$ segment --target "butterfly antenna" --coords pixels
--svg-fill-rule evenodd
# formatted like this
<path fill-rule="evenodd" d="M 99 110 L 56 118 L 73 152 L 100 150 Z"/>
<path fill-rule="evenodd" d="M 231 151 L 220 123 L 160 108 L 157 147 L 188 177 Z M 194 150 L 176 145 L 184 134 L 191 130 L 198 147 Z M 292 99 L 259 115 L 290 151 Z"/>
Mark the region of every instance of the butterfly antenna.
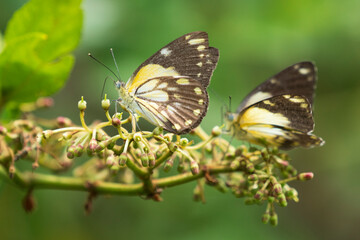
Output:
<path fill-rule="evenodd" d="M 229 111 L 231 111 L 231 102 L 232 98 L 233 97 L 229 96 Z"/>
<path fill-rule="evenodd" d="M 224 97 L 222 97 L 215 91 L 209 86 L 207 89 L 209 93 L 210 91 L 213 95 L 214 93 L 214 95 L 218 100 L 224 104 L 226 104 L 226 103 L 223 98 Z"/>
<path fill-rule="evenodd" d="M 107 69 L 120 81 L 120 78 L 116 75 L 114 71 L 113 71 L 103 63 L 97 59 L 90 53 L 88 53 L 89 58 L 90 57 L 97 62 L 103 66 Z"/>
<path fill-rule="evenodd" d="M 117 78 L 121 81 L 120 73 L 117 63 L 115 59 L 114 53 L 112 48 L 110 48 L 110 51 L 113 58 L 113 60 L 115 64 L 118 74 L 119 78 Z"/>

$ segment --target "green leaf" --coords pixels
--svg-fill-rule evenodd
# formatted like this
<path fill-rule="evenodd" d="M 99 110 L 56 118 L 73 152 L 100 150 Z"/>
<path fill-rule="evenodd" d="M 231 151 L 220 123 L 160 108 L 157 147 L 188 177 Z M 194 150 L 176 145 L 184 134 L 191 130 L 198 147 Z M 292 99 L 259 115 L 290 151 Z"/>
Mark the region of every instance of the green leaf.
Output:
<path fill-rule="evenodd" d="M 74 58 L 71 52 L 77 45 L 80 39 L 82 23 L 82 11 L 80 7 L 81 0 L 64 0 L 60 1 L 54 0 L 31 0 L 15 13 L 9 22 L 3 39 L 0 37 L 0 104 L 2 117 L 14 117 L 19 111 L 19 103 L 35 101 L 38 97 L 51 95 L 61 89 L 69 75 L 74 64 Z"/>
<path fill-rule="evenodd" d="M 73 50 L 77 45 L 80 39 L 80 32 L 82 25 L 82 12 L 80 8 L 81 0 L 31 0 L 15 13 L 11 20 L 9 22 L 5 34 L 5 41 L 7 42 L 32 32 L 41 32 L 48 35 L 48 39 L 36 48 L 40 57 L 46 61 L 52 60 Z"/>

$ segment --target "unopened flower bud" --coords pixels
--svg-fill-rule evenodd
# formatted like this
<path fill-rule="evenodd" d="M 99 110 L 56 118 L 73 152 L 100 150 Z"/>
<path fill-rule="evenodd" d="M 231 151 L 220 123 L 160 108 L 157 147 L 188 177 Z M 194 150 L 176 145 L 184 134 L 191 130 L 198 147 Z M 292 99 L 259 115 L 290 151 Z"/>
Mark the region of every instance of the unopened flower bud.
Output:
<path fill-rule="evenodd" d="M 72 152 L 67 152 L 67 156 L 69 159 L 73 159 L 75 156 L 76 155 Z"/>
<path fill-rule="evenodd" d="M 118 127 L 121 125 L 121 120 L 119 118 L 115 117 L 113 117 L 112 120 L 112 125 L 117 128 Z"/>
<path fill-rule="evenodd" d="M 113 166 L 116 162 L 115 163 L 115 159 L 114 155 L 111 155 L 107 157 L 106 162 L 106 166 L 109 167 Z"/>
<path fill-rule="evenodd" d="M 267 199 L 269 203 L 273 203 L 275 201 L 275 197 L 271 196 L 268 196 L 268 199 Z"/>
<path fill-rule="evenodd" d="M 273 226 L 277 226 L 278 224 L 278 217 L 276 213 L 272 213 L 270 216 L 270 224 Z"/>
<path fill-rule="evenodd" d="M 255 171 L 255 168 L 253 163 L 249 162 L 247 162 L 246 168 L 247 172 L 252 173 Z"/>
<path fill-rule="evenodd" d="M 183 147 L 188 145 L 188 141 L 189 142 L 187 138 L 181 138 L 179 142 L 182 147 L 183 145 Z"/>
<path fill-rule="evenodd" d="M 139 142 L 142 140 L 141 134 L 139 133 L 135 133 L 133 136 L 134 141 L 138 143 Z"/>
<path fill-rule="evenodd" d="M 237 160 L 232 161 L 230 165 L 230 168 L 234 170 L 238 169 L 240 166 L 240 161 L 236 159 Z"/>
<path fill-rule="evenodd" d="M 75 149 L 74 153 L 76 157 L 79 157 L 83 154 L 84 150 L 84 146 L 80 144 L 78 144 L 75 148 Z"/>
<path fill-rule="evenodd" d="M 282 194 L 279 194 L 277 198 L 279 202 L 279 205 L 283 207 L 286 207 L 287 205 L 287 201 L 284 193 L 280 193 Z"/>
<path fill-rule="evenodd" d="M 314 175 L 312 172 L 308 172 L 304 173 L 301 173 L 297 176 L 298 180 L 305 181 L 313 179 Z"/>
<path fill-rule="evenodd" d="M 262 220 L 262 221 L 265 225 L 266 224 L 269 222 L 270 218 L 270 215 L 267 211 L 264 215 L 263 213 Z"/>
<path fill-rule="evenodd" d="M 153 135 L 157 136 L 162 134 L 163 132 L 163 128 L 161 127 L 156 127 L 153 131 Z"/>
<path fill-rule="evenodd" d="M 264 191 L 263 190 L 259 190 L 259 192 L 258 190 L 254 196 L 255 199 L 261 201 L 264 195 Z"/>
<path fill-rule="evenodd" d="M 108 110 L 111 104 L 109 99 L 103 99 L 101 102 L 102 109 L 103 108 L 106 112 Z"/>
<path fill-rule="evenodd" d="M 142 166 L 144 167 L 148 167 L 149 165 L 149 159 L 147 154 L 142 154 L 140 158 L 141 160 Z"/>
<path fill-rule="evenodd" d="M 71 126 L 72 122 L 69 118 L 61 116 L 56 119 L 57 123 L 58 126 L 61 127 L 66 127 Z"/>
<path fill-rule="evenodd" d="M 97 148 L 98 147 L 98 143 L 97 143 L 96 139 L 91 139 L 89 143 L 89 150 L 94 152 Z"/>
<path fill-rule="evenodd" d="M 120 169 L 119 165 L 115 164 L 111 166 L 110 169 L 113 174 L 116 174 L 119 170 Z"/>
<path fill-rule="evenodd" d="M 155 166 L 156 160 L 155 159 L 155 155 L 153 153 L 149 153 L 148 155 L 149 159 L 149 166 L 151 167 Z"/>
<path fill-rule="evenodd" d="M 86 108 L 86 101 L 83 100 L 83 96 L 80 101 L 78 103 L 78 108 L 80 111 L 84 111 Z"/>
<path fill-rule="evenodd" d="M 282 193 L 282 188 L 281 184 L 277 183 L 273 186 L 273 191 L 274 191 L 276 195 L 278 195 Z"/>
<path fill-rule="evenodd" d="M 36 106 L 39 108 L 47 108 L 53 106 L 54 102 L 54 100 L 52 98 L 48 97 L 41 97 L 39 98 L 38 98 L 36 102 Z"/>
<path fill-rule="evenodd" d="M 255 203 L 255 199 L 253 198 L 246 198 L 245 200 L 245 204 L 248 205 L 253 205 Z"/>
<path fill-rule="evenodd" d="M 220 135 L 221 133 L 222 132 L 220 127 L 219 126 L 215 126 L 212 130 L 211 135 L 212 133 L 212 136 L 216 137 Z"/>
<path fill-rule="evenodd" d="M 252 174 L 248 176 L 248 181 L 254 182 L 258 180 L 258 175 L 254 174 Z"/>
<path fill-rule="evenodd" d="M 175 152 L 176 151 L 178 147 L 175 143 L 172 142 L 168 144 L 168 147 L 171 152 Z"/>
<path fill-rule="evenodd" d="M 127 161 L 128 161 L 128 157 L 126 153 L 122 153 L 119 158 L 119 165 L 121 166 L 125 166 Z"/>
<path fill-rule="evenodd" d="M 172 169 L 174 161 L 174 158 L 171 157 L 170 159 L 165 162 L 163 169 L 165 172 L 168 172 Z"/>
<path fill-rule="evenodd" d="M 197 162 L 192 160 L 190 163 L 190 168 L 193 175 L 195 175 L 199 173 L 199 167 Z"/>

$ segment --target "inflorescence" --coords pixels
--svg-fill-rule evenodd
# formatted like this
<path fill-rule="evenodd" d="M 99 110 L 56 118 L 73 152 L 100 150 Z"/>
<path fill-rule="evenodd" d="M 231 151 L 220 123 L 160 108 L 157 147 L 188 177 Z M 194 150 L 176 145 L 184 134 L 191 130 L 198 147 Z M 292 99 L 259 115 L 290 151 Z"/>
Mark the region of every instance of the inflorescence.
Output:
<path fill-rule="evenodd" d="M 109 112 L 110 102 L 106 97 L 101 103 L 108 121 L 98 122 L 87 125 L 85 119 L 86 102 L 82 99 L 78 103 L 80 114 L 81 126 L 76 126 L 69 118 L 59 117 L 55 120 L 38 119 L 28 112 L 20 119 L 0 127 L 0 176 L 28 190 L 22 206 L 28 211 L 32 210 L 35 204 L 32 195 L 33 189 L 57 189 L 87 191 L 89 195 L 85 207 L 87 211 L 91 211 L 91 203 L 96 195 L 104 194 L 125 195 L 135 195 L 161 202 L 161 194 L 164 189 L 197 180 L 193 195 L 195 201 L 205 202 L 204 189 L 205 184 L 222 192 L 230 191 L 234 196 L 245 198 L 245 204 L 266 204 L 266 210 L 262 217 L 262 222 L 277 225 L 278 221 L 275 206 L 286 207 L 289 201 L 298 201 L 298 192 L 287 184 L 291 181 L 298 180 L 305 181 L 313 178 L 313 173 L 300 173 L 290 164 L 288 155 L 275 148 L 249 148 L 244 145 L 234 146 L 221 137 L 221 127 L 215 126 L 209 135 L 199 127 L 191 131 L 195 141 L 185 137 L 163 132 L 159 126 L 152 131 L 135 131 L 136 127 L 130 132 L 124 126 L 132 122 L 131 116 L 124 119 L 121 112 L 110 116 Z M 32 165 L 32 171 L 17 169 L 17 161 L 29 161 Z M 116 128 L 116 134 L 110 135 L 103 129 L 107 127 Z M 81 164 L 77 163 L 77 159 L 88 154 L 87 160 Z M 49 170 L 49 174 L 37 173 L 39 167 Z M 163 171 L 170 176 L 159 177 L 159 171 Z M 73 169 L 71 177 L 62 173 Z M 176 167 L 176 173 L 166 173 Z M 25 109 L 35 110 L 34 105 Z M 49 103 L 48 98 L 42 101 Z"/>

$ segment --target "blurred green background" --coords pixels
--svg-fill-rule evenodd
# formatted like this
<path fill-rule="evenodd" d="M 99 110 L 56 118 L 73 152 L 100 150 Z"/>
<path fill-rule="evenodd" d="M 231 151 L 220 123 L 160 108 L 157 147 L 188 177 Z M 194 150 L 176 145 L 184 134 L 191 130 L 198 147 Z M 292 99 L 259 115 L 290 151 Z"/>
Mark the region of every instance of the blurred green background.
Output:
<path fill-rule="evenodd" d="M 360 0 L 337 1 L 333 0 L 274 1 L 202 0 L 171 1 L 159 0 L 148 1 L 84 0 L 83 5 L 85 19 L 82 40 L 76 51 L 76 65 L 67 84 L 55 97 L 55 109 L 39 112 L 39 115 L 49 118 L 61 115 L 77 119 L 77 102 L 82 95 L 88 101 L 87 120 L 106 119 L 100 106 L 100 91 L 105 77 L 110 73 L 88 57 L 86 53 L 91 52 L 109 66 L 114 66 L 108 48 L 114 48 L 122 78 L 127 79 L 140 63 L 167 43 L 188 32 L 201 30 L 209 33 L 210 45 L 220 49 L 220 61 L 212 79 L 209 91 L 211 99 L 210 109 L 202 125 L 208 132 L 213 126 L 221 123 L 220 106 L 227 102 L 228 95 L 233 96 L 233 109 L 250 90 L 269 77 L 291 64 L 305 60 L 315 61 L 318 67 L 318 84 L 315 102 L 315 133 L 327 140 L 324 147 L 309 150 L 301 149 L 290 151 L 294 165 L 300 171 L 314 171 L 315 179 L 309 182 L 291 184 L 299 190 L 300 203 L 290 203 L 287 208 L 276 208 L 279 215 L 279 226 L 275 228 L 261 224 L 261 218 L 266 206 L 245 206 L 242 199 L 236 199 L 230 193 L 222 194 L 209 187 L 206 192 L 207 204 L 200 204 L 192 201 L 193 183 L 166 190 L 163 194 L 164 202 L 145 201 L 137 197 L 100 197 L 95 201 L 93 213 L 86 217 L 83 208 L 87 193 L 39 190 L 34 193 L 39 207 L 32 214 L 26 214 L 21 207 L 21 201 L 26 192 L 0 182 L 0 239 L 141 239 L 264 239 L 355 239 L 359 232 L 360 214 L 360 191 L 357 183 L 360 169 L 360 160 L 355 148 L 360 144 L 360 76 Z M 3 34 L 12 13 L 26 2 L 22 0 L 0 0 L 0 29 Z M 106 91 L 114 100 L 117 96 L 110 82 Z"/>

